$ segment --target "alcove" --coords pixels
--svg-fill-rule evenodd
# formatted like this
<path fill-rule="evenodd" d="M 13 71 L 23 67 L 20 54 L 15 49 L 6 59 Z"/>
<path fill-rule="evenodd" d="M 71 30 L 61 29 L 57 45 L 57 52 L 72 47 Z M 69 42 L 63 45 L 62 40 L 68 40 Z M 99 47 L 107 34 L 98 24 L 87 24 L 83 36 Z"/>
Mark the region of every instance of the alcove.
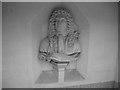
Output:
<path fill-rule="evenodd" d="M 74 20 L 80 31 L 80 38 L 81 52 L 82 52 L 78 61 L 75 64 L 74 62 L 69 64 L 66 69 L 69 70 L 66 72 L 69 72 L 71 70 L 77 68 L 75 69 L 79 72 L 75 74 L 73 73 L 76 71 L 70 72 L 72 76 L 72 73 L 77 76 L 78 73 L 80 73 L 81 77 L 80 79 L 70 80 L 68 78 L 67 82 L 74 82 L 79 81 L 84 79 L 82 78 L 83 76 L 85 80 L 87 77 L 87 72 L 88 58 L 88 54 L 89 38 L 89 23 L 87 19 L 81 11 L 77 7 L 74 3 L 63 3 L 53 4 L 51 3 L 47 4 L 47 3 L 44 5 L 48 7 L 43 7 L 38 15 L 33 19 L 32 24 L 32 55 L 33 55 L 32 57 L 33 75 L 34 79 L 33 80 L 34 84 L 38 86 L 39 88 L 39 85 L 55 83 L 58 83 L 58 73 L 56 72 L 53 73 L 57 73 L 53 75 L 55 76 L 49 76 L 53 67 L 50 63 L 44 61 L 40 61 L 38 58 L 38 53 L 40 42 L 46 35 L 48 27 L 48 18 L 51 10 L 58 5 L 64 6 L 68 8 L 72 12 L 74 19 Z M 52 79 L 50 80 L 49 78 L 48 82 L 44 79 L 39 80 L 39 79 L 41 72 L 43 77 L 45 76 L 44 74 L 46 71 L 47 73 L 46 75 L 51 78 L 54 77 L 55 77 L 52 81 Z M 66 76 L 68 76 L 70 74 L 66 73 Z M 43 83 L 40 82 L 43 81 Z M 42 73 L 43 71 L 44 73 Z M 37 80 L 37 84 L 36 82 Z M 70 77 L 71 79 L 71 76 Z"/>

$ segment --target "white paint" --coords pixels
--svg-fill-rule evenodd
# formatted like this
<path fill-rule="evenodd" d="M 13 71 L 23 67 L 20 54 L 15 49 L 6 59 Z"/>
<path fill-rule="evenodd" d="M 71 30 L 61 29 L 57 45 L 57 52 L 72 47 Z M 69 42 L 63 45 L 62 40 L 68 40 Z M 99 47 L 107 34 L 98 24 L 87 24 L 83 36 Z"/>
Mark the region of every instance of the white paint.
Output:
<path fill-rule="evenodd" d="M 41 12 L 46 9 L 46 11 L 48 7 L 44 8 L 41 7 L 46 6 L 51 7 L 52 3 L 46 5 L 45 3 L 26 3 L 28 4 L 22 3 L 6 3 L 3 7 L 3 39 L 3 45 L 2 49 L 3 49 L 2 53 L 3 67 L 2 66 L 3 75 L 2 80 L 3 88 L 25 87 L 29 88 L 30 87 L 34 87 L 34 82 L 43 69 L 45 64 L 42 64 L 38 63 L 36 56 L 39 43 L 39 40 L 35 39 L 44 36 L 44 34 L 39 35 L 40 31 L 38 30 L 45 30 L 44 23 L 46 22 L 42 22 L 43 27 L 39 28 L 41 24 L 39 21 L 42 19 L 46 21 L 43 17 L 47 15 L 49 10 L 44 13 L 47 13 L 41 15 L 41 13 Z M 85 35 L 84 38 L 87 42 L 86 42 L 89 47 L 84 49 L 84 51 L 89 51 L 88 56 L 80 63 L 80 61 L 77 68 L 81 71 L 83 66 L 87 69 L 84 69 L 83 74 L 87 75 L 87 79 L 85 81 L 64 83 L 62 86 L 83 84 L 101 82 L 115 80 L 115 72 L 114 72 L 116 67 L 118 48 L 118 29 L 117 22 L 118 18 L 117 9 L 117 4 L 115 3 L 76 3 L 77 6 L 80 10 L 83 13 L 90 23 L 90 29 L 88 37 L 89 35 L 89 40 L 88 40 Z M 55 87 L 59 86 L 59 84 L 58 84 L 51 84 L 46 86 Z M 46 70 L 50 70 L 53 68 L 49 65 L 48 64 Z M 84 35 L 88 31 L 83 31 Z M 87 60 L 86 60 L 88 57 L 88 63 L 86 66 Z M 84 53 L 84 56 L 88 54 Z M 42 17 L 40 19 L 40 14 Z M 81 65 L 82 62 L 83 63 L 84 62 L 85 63 Z M 85 27 L 83 30 L 86 30 Z M 41 85 L 37 85 L 38 87 Z"/>

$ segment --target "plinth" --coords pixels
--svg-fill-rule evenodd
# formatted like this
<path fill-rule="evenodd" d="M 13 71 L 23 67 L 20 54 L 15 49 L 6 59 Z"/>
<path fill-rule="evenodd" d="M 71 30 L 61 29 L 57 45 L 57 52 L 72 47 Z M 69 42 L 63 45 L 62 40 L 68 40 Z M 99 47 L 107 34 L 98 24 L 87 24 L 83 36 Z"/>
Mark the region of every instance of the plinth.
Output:
<path fill-rule="evenodd" d="M 63 83 L 64 81 L 65 73 L 65 69 L 69 63 L 67 60 L 67 62 L 65 61 L 60 61 L 60 62 L 52 60 L 53 61 L 49 62 L 53 64 L 55 69 L 58 70 L 58 81 L 59 83 Z"/>
<path fill-rule="evenodd" d="M 67 82 L 74 82 L 84 80 L 84 77 L 75 69 L 68 70 L 66 69 L 67 65 L 71 62 L 66 61 L 68 62 L 62 61 L 63 62 L 59 61 L 61 62 L 53 60 L 52 60 L 49 62 L 53 65 L 54 69 L 49 71 L 42 71 L 42 72 L 38 78 L 35 83 L 38 84 L 45 85 L 43 84 L 57 83 L 61 84 Z"/>

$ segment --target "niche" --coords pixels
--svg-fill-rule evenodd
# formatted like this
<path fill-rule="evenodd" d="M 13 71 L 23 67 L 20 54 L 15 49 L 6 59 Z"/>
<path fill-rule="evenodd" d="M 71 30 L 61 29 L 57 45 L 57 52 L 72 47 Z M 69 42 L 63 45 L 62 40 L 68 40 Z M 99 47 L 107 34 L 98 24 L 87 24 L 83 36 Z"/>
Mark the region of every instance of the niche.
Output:
<path fill-rule="evenodd" d="M 82 76 L 84 77 L 84 80 L 87 76 L 87 71 L 88 59 L 88 55 L 89 39 L 89 23 L 87 19 L 88 18 L 85 18 L 84 14 L 79 10 L 75 4 L 76 3 L 59 3 L 55 5 L 51 3 L 45 3 L 45 4 L 43 8 L 40 12 L 35 18 L 33 21 L 32 26 L 32 53 L 33 51 L 32 55 L 33 59 L 32 57 L 33 79 L 33 83 L 36 85 L 42 84 L 46 84 L 47 83 L 36 83 L 36 82 L 43 71 L 44 72 L 48 71 L 48 72 L 53 70 L 53 65 L 47 62 L 41 60 L 40 61 L 38 57 L 39 47 L 40 43 L 43 38 L 46 37 L 48 28 L 48 18 L 52 9 L 57 6 L 63 7 L 67 7 L 71 11 L 74 18 L 74 20 L 76 24 L 78 27 L 80 34 L 80 44 L 81 52 L 82 52 L 80 56 L 79 60 L 77 60 L 77 62 L 70 63 L 66 68 L 68 70 L 76 69 L 81 75 Z M 47 84 L 53 83 L 58 83 L 58 79 L 54 79 L 56 80 L 49 80 Z M 53 77 L 57 77 L 56 75 Z M 68 81 L 69 83 L 69 80 Z"/>

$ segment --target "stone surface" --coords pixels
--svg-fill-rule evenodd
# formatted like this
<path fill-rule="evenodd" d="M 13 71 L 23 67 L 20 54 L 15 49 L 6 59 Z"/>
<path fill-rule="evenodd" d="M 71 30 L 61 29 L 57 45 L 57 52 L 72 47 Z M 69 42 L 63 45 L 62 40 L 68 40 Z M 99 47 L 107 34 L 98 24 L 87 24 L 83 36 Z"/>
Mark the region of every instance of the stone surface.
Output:
<path fill-rule="evenodd" d="M 35 83 L 38 84 L 42 84 L 47 83 L 45 84 L 50 83 L 57 83 L 58 81 L 58 72 L 54 70 L 52 71 L 43 71 L 40 75 Z"/>
<path fill-rule="evenodd" d="M 59 83 L 58 79 L 61 77 L 58 78 L 58 71 L 57 70 L 53 70 L 51 71 L 46 71 L 42 72 L 38 78 L 35 83 L 38 84 L 42 84 L 55 83 Z M 84 80 L 84 78 L 77 70 L 73 69 L 74 70 L 65 70 L 65 73 L 63 85 L 64 83 L 65 82 L 69 82 L 74 81 L 72 82 L 77 81 Z"/>
<path fill-rule="evenodd" d="M 77 81 L 84 80 L 84 77 L 75 69 L 71 70 L 66 70 L 65 73 L 65 82 Z"/>

